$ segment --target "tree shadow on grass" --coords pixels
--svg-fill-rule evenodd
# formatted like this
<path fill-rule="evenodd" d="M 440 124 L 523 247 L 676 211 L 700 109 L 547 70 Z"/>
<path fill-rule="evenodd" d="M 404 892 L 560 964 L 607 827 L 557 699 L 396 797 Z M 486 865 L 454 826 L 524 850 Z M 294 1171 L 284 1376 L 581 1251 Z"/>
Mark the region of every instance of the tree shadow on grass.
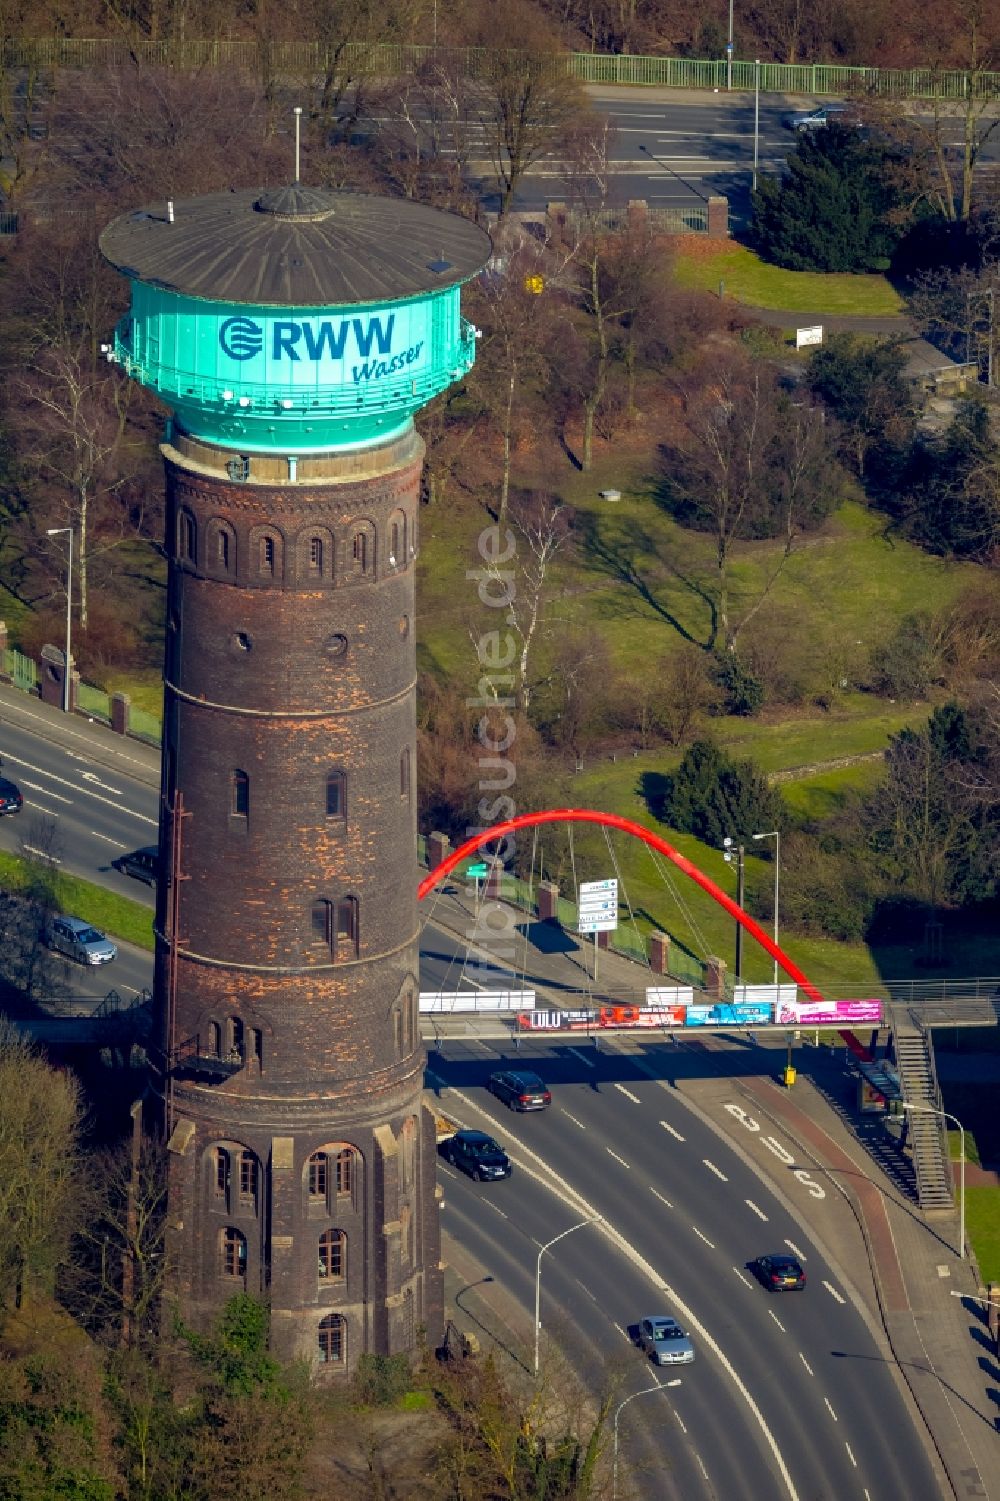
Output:
<path fill-rule="evenodd" d="M 585 516 L 579 519 L 580 554 L 589 564 L 614 578 L 677 632 L 684 640 L 708 650 L 713 648 L 718 632 L 717 605 L 703 585 L 664 556 L 660 544 L 643 528 L 631 524 L 626 534 L 612 535 L 597 516 Z M 707 637 L 700 641 L 655 594 L 652 586 L 636 561 L 640 557 L 654 558 L 691 594 L 707 607 L 710 624 Z"/>

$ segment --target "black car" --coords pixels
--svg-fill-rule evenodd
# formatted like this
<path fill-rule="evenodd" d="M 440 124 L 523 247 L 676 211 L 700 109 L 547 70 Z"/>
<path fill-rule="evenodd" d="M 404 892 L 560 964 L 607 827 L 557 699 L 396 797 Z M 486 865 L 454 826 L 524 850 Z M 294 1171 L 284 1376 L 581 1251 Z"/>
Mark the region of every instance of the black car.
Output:
<path fill-rule="evenodd" d="M 500 1179 L 510 1176 L 513 1167 L 507 1155 L 495 1140 L 485 1133 L 473 1130 L 461 1130 L 444 1143 L 443 1154 L 447 1161 L 469 1173 L 474 1178 L 481 1181 Z"/>
<path fill-rule="evenodd" d="M 794 1290 L 803 1290 L 806 1284 L 806 1276 L 803 1268 L 795 1257 L 783 1253 L 772 1255 L 759 1256 L 754 1264 L 758 1275 L 766 1287 L 773 1291 Z"/>
<path fill-rule="evenodd" d="M 522 1111 L 545 1109 L 551 1102 L 551 1094 L 541 1078 L 533 1072 L 522 1070 L 499 1071 L 491 1075 L 488 1086 L 491 1093 L 515 1110 Z"/>
<path fill-rule="evenodd" d="M 159 867 L 159 850 L 155 847 L 146 847 L 113 859 L 111 863 L 114 869 L 151 885 L 156 883 Z"/>
<path fill-rule="evenodd" d="M 17 785 L 5 777 L 0 777 L 0 815 L 17 813 L 21 810 L 23 803 L 23 797 Z"/>

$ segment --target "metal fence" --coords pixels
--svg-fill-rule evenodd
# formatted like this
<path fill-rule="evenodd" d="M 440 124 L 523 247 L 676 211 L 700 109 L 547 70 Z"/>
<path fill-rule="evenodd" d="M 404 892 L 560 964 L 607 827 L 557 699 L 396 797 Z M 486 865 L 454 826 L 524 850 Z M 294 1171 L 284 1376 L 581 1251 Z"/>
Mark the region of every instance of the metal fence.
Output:
<path fill-rule="evenodd" d="M 133 737 L 157 745 L 161 744 L 162 734 L 162 724 L 160 718 L 144 710 L 130 705 L 128 718 L 129 734 Z"/>
<path fill-rule="evenodd" d="M 647 206 L 645 221 L 652 229 L 668 233 L 700 232 L 705 233 L 708 229 L 708 202 L 681 206 Z M 629 222 L 629 209 L 625 206 L 607 206 L 588 218 L 587 225 L 598 231 L 614 233 L 627 229 Z M 568 224 L 578 229 L 582 221 L 577 214 L 570 211 L 567 215 Z"/>
<path fill-rule="evenodd" d="M 12 648 L 6 648 L 0 655 L 0 669 L 5 677 L 9 678 L 14 686 L 23 691 L 31 693 L 35 692 L 37 685 L 37 665 L 34 660 Z"/>
<path fill-rule="evenodd" d="M 185 71 L 216 67 L 261 77 L 278 76 L 317 78 L 335 68 L 342 75 L 394 77 L 413 72 L 434 58 L 474 78 L 487 79 L 496 68 L 496 53 L 483 49 L 387 44 L 349 44 L 339 52 L 321 42 L 264 43 L 251 40 L 165 40 L 111 38 L 89 39 L 59 37 L 34 39 L 5 38 L 0 44 L 0 56 L 7 67 L 73 68 L 141 66 L 173 67 Z M 926 69 L 884 69 L 824 63 L 784 64 L 767 61 L 759 64 L 759 85 L 762 92 L 821 96 L 872 95 L 882 98 L 1000 99 L 1000 72 Z M 727 84 L 726 60 L 583 53 L 553 53 L 531 61 L 548 65 L 553 73 L 567 73 L 585 83 L 696 89 L 724 89 Z M 757 66 L 753 60 L 733 60 L 732 88 L 743 92 L 753 90 Z"/>
<path fill-rule="evenodd" d="M 92 717 L 111 723 L 111 698 L 106 692 L 94 686 L 81 681 L 78 686 L 76 702 L 78 711 Z"/>
<path fill-rule="evenodd" d="M 5 213 L 0 213 L 0 236 L 12 236 L 17 234 L 18 230 L 18 213 L 7 212 Z"/>

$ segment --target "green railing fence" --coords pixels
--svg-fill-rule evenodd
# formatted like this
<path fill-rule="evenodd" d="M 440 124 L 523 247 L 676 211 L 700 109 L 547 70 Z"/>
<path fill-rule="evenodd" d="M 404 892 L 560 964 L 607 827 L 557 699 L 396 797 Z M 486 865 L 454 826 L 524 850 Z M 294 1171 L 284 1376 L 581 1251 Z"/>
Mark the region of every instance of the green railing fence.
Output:
<path fill-rule="evenodd" d="M 319 42 L 262 43 L 251 40 L 164 40 L 111 38 L 91 39 L 56 37 L 0 40 L 0 56 L 5 67 L 67 68 L 147 66 L 174 67 L 185 71 L 216 67 L 258 76 L 318 77 L 333 67 L 342 75 L 393 77 L 411 73 L 435 58 L 473 78 L 489 78 L 496 55 L 489 50 L 394 44 L 349 44 L 339 53 Z M 759 66 L 759 87 L 764 93 L 830 95 L 866 94 L 890 98 L 964 100 L 971 96 L 983 100 L 1000 99 L 1000 72 L 924 69 L 885 69 L 824 63 L 783 64 L 763 61 Z M 566 72 L 585 83 L 697 89 L 725 89 L 728 78 L 725 60 L 586 53 L 552 54 L 547 55 L 552 72 Z M 753 60 L 733 60 L 732 89 L 752 91 L 756 66 Z"/>
<path fill-rule="evenodd" d="M 78 686 L 76 703 L 78 711 L 92 717 L 111 723 L 111 700 L 110 695 L 96 687 L 81 681 Z"/>
<path fill-rule="evenodd" d="M 160 744 L 162 737 L 162 724 L 160 718 L 147 711 L 130 705 L 129 710 L 129 735 L 156 745 Z"/>
<path fill-rule="evenodd" d="M 23 691 L 33 693 L 37 684 L 37 666 L 34 660 L 12 648 L 6 648 L 0 655 L 0 667 L 5 677 L 9 678 L 14 686 Z"/>

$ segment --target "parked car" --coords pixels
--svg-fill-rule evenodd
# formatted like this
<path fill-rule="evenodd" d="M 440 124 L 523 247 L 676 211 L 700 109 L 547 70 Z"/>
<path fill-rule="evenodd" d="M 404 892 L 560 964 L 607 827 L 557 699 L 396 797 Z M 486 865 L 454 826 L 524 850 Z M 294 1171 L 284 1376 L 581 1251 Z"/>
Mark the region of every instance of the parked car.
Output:
<path fill-rule="evenodd" d="M 791 114 L 786 119 L 786 125 L 796 133 L 810 132 L 824 127 L 832 123 L 848 125 L 859 123 L 855 112 L 850 105 L 840 102 L 830 102 L 810 111 Z"/>
<path fill-rule="evenodd" d="M 81 964 L 90 965 L 100 965 L 111 962 L 117 955 L 117 946 L 101 932 L 81 919 L 70 916 L 61 915 L 52 918 L 48 925 L 47 941 L 50 948 Z"/>
<path fill-rule="evenodd" d="M 766 1287 L 771 1291 L 804 1289 L 806 1282 L 806 1274 L 798 1260 L 787 1254 L 782 1253 L 773 1255 L 764 1255 L 757 1258 L 754 1265 L 758 1275 Z"/>
<path fill-rule="evenodd" d="M 133 852 L 117 857 L 111 861 L 112 867 L 125 874 L 155 886 L 159 868 L 159 852 L 157 847 L 145 847 Z"/>
<path fill-rule="evenodd" d="M 512 1165 L 506 1153 L 493 1138 L 483 1132 L 472 1130 L 461 1130 L 447 1140 L 444 1146 L 443 1153 L 447 1161 L 467 1172 L 474 1178 L 481 1181 L 500 1179 L 511 1175 Z"/>
<path fill-rule="evenodd" d="M 492 1093 L 514 1110 L 523 1111 L 544 1109 L 551 1104 L 551 1094 L 541 1078 L 533 1072 L 524 1070 L 499 1071 L 491 1075 L 488 1086 Z"/>
<path fill-rule="evenodd" d="M 637 1341 L 657 1365 L 691 1363 L 695 1357 L 694 1346 L 688 1334 L 675 1319 L 665 1316 L 651 1316 L 642 1319 L 638 1327 Z"/>
<path fill-rule="evenodd" d="M 0 815 L 12 814 L 21 811 L 23 804 L 23 796 L 15 783 L 4 777 L 0 776 Z"/>

